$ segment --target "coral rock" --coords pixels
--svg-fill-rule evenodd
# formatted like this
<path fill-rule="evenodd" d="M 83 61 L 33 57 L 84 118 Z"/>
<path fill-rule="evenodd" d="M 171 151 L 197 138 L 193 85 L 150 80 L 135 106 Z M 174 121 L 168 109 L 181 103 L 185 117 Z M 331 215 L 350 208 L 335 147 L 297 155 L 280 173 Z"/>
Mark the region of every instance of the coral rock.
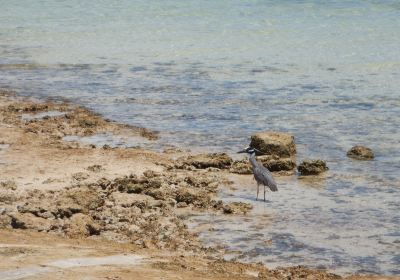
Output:
<path fill-rule="evenodd" d="M 270 131 L 263 132 L 257 133 L 251 136 L 251 141 L 250 146 L 255 148 L 268 155 L 275 155 L 279 157 L 290 157 L 296 155 L 296 148 L 293 135 L 286 133 Z"/>
<path fill-rule="evenodd" d="M 321 160 L 317 159 L 319 160 L 306 160 L 301 163 L 298 167 L 298 171 L 302 174 L 300 175 L 317 175 L 327 170 L 328 170 L 328 168 L 325 161 Z"/>
<path fill-rule="evenodd" d="M 362 146 L 354 146 L 347 152 L 347 156 L 355 159 L 364 160 L 371 160 L 374 158 L 374 154 L 372 150 L 370 148 Z"/>

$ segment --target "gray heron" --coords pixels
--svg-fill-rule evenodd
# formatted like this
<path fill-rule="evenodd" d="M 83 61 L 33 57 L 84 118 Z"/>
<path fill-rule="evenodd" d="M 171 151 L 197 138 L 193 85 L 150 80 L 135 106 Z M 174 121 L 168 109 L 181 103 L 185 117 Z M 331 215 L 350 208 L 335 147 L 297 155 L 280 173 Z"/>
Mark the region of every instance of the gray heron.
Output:
<path fill-rule="evenodd" d="M 261 154 L 263 153 L 256 149 L 251 147 L 247 147 L 247 148 L 238 152 L 239 153 L 247 153 L 249 156 L 249 160 L 252 166 L 253 174 L 255 179 L 257 183 L 257 196 L 256 200 L 258 200 L 259 188 L 260 184 L 264 186 L 264 200 L 265 202 L 266 187 L 269 187 L 270 190 L 274 192 L 278 190 L 277 185 L 270 171 L 265 167 L 263 165 L 261 162 L 257 161 L 256 156 L 255 157 L 256 153 L 257 152 Z"/>

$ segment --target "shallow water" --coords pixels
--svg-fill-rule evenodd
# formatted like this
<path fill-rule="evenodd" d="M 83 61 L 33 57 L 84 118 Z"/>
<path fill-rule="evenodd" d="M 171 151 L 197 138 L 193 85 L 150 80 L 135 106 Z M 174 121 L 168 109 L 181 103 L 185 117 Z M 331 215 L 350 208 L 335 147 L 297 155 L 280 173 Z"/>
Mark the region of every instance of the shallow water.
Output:
<path fill-rule="evenodd" d="M 334 272 L 344 274 L 352 273 L 399 274 L 399 260 L 398 255 L 400 251 L 398 192 L 387 188 L 367 187 L 361 178 L 345 178 L 331 174 L 321 177 L 310 179 L 305 178 L 300 180 L 295 177 L 278 177 L 279 192 L 275 193 L 267 192 L 267 202 L 255 201 L 256 189 L 255 182 L 248 176 L 244 179 L 238 179 L 234 176 L 235 190 L 224 190 L 220 196 L 224 201 L 240 201 L 250 203 L 255 207 L 250 214 L 238 217 L 220 214 L 199 214 L 188 218 L 190 228 L 197 232 L 206 245 L 218 246 L 227 250 L 226 258 L 244 261 L 262 261 L 270 267 L 293 265 L 304 265 L 328 269 Z"/>
<path fill-rule="evenodd" d="M 22 120 L 26 121 L 37 120 L 54 117 L 65 116 L 67 112 L 63 112 L 54 110 L 55 111 L 50 111 L 34 114 L 22 114 Z"/>
<path fill-rule="evenodd" d="M 25 279 L 38 275 L 53 272 L 57 270 L 64 269 L 68 269 L 80 267 L 101 266 L 131 266 L 138 265 L 143 263 L 143 257 L 136 255 L 118 255 L 99 257 L 90 257 L 70 259 L 65 259 L 59 260 L 44 264 L 41 264 L 37 266 L 24 267 L 12 270 L 4 271 L 0 271 L 0 275 L 1 279 L 6 280 L 10 280 Z"/>
<path fill-rule="evenodd" d="M 71 135 L 63 137 L 63 141 L 76 142 L 88 145 L 93 145 L 97 147 L 102 147 L 107 146 L 111 148 L 143 148 L 155 150 L 161 152 L 163 147 L 155 141 L 151 141 L 139 136 L 135 137 L 134 136 L 124 137 L 116 135 L 109 133 L 102 133 L 89 136 L 79 136 Z"/>
<path fill-rule="evenodd" d="M 274 197 L 272 204 L 280 209 L 274 215 L 274 221 L 257 230 L 270 237 L 275 233 L 280 235 L 284 224 L 287 242 L 271 251 L 259 249 L 255 255 L 248 254 L 246 258 L 281 263 L 289 261 L 287 253 L 301 251 L 301 258 L 291 258 L 292 262 L 326 266 L 329 260 L 335 263 L 334 267 L 341 271 L 364 271 L 367 265 L 377 260 L 374 272 L 397 275 L 400 259 L 396 242 L 400 237 L 400 129 L 400 6 L 398 1 L 217 1 L 97 1 L 95 5 L 76 1 L 42 1 L 7 1 L 0 6 L 0 86 L 18 90 L 21 94 L 45 97 L 66 98 L 89 107 L 114 120 L 160 131 L 162 139 L 156 145 L 175 145 L 196 150 L 226 151 L 232 153 L 247 144 L 249 135 L 260 130 L 289 131 L 295 135 L 298 148 L 298 160 L 316 157 L 326 159 L 330 168 L 328 177 L 319 189 L 314 189 L 311 182 L 301 183 L 295 179 L 282 183 L 282 189 L 293 190 Z M 321 252 L 313 245 L 307 249 L 297 249 L 297 242 L 310 244 L 298 227 L 311 227 L 316 233 L 333 226 L 339 238 L 328 238 L 331 233 L 321 234 L 321 240 L 329 246 Z M 376 152 L 376 159 L 371 162 L 352 161 L 345 156 L 346 151 L 355 144 L 366 144 Z M 372 250 L 358 251 L 354 264 L 349 260 L 348 251 L 358 245 Z M 248 252 L 253 247 L 242 242 L 241 250 Z M 243 231 L 234 231 L 236 240 L 243 238 Z M 378 236 L 372 239 L 365 236 L 369 231 Z M 266 237 L 255 235 L 255 243 Z M 288 219 L 289 212 L 297 219 Z M 292 202 L 286 206 L 282 199 Z M 115 141 L 106 137 L 101 141 Z M 370 240 L 374 245 L 365 247 Z"/>

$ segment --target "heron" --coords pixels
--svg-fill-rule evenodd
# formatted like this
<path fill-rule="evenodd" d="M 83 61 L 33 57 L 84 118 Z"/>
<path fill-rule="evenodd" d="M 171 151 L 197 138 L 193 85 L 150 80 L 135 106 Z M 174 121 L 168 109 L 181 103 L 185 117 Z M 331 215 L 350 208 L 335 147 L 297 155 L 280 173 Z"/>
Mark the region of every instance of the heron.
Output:
<path fill-rule="evenodd" d="M 270 190 L 274 192 L 278 190 L 277 185 L 271 173 L 261 162 L 257 161 L 256 156 L 256 152 L 262 154 L 264 154 L 262 152 L 256 149 L 251 147 L 247 147 L 247 148 L 238 152 L 239 153 L 247 153 L 249 156 L 249 160 L 252 166 L 253 174 L 255 179 L 257 183 L 257 195 L 256 200 L 258 200 L 259 190 L 259 188 L 260 184 L 264 186 L 264 201 L 266 201 L 266 196 L 265 198 L 266 191 L 266 187 L 269 187 Z"/>

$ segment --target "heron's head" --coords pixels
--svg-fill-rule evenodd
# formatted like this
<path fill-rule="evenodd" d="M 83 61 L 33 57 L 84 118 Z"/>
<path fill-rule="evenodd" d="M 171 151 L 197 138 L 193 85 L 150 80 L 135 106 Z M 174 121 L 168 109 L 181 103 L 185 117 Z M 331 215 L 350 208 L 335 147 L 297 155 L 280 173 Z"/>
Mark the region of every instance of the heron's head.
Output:
<path fill-rule="evenodd" d="M 250 155 L 252 154 L 256 154 L 257 152 L 257 155 L 263 155 L 263 153 L 257 149 L 252 147 L 248 147 L 236 153 L 246 153 Z"/>

